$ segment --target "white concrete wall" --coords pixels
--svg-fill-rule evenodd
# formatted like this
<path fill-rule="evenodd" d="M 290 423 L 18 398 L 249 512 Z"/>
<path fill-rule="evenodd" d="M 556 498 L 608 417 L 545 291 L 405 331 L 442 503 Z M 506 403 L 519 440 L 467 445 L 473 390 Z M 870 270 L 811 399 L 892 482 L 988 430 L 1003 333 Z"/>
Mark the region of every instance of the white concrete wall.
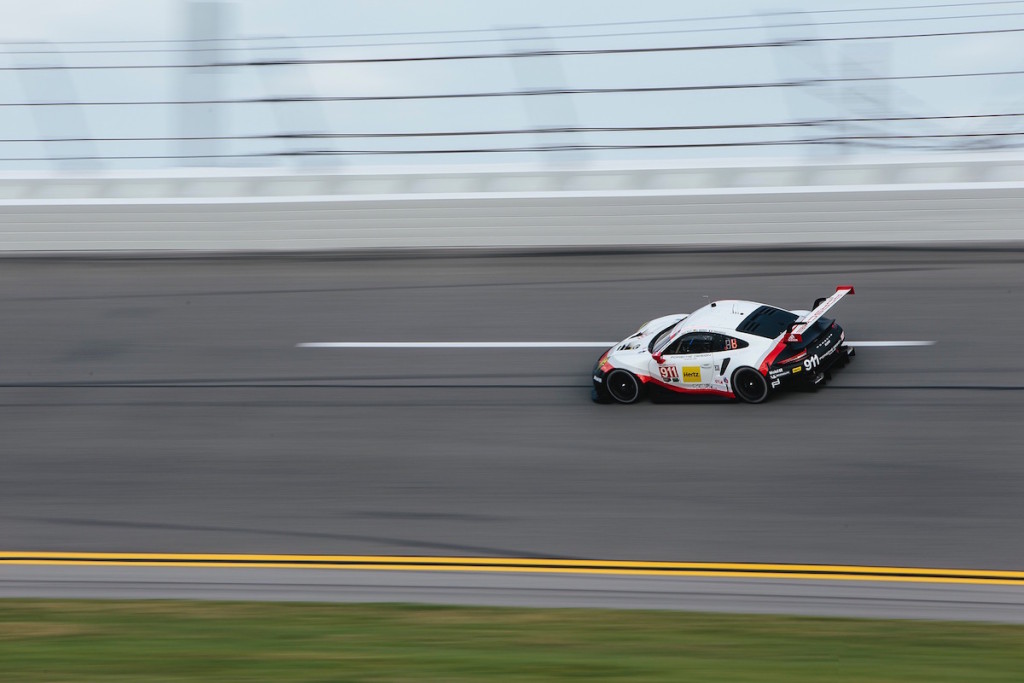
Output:
<path fill-rule="evenodd" d="M 518 167 L 390 169 L 361 173 L 283 175 L 278 171 L 203 170 L 166 173 L 0 176 L 0 252 L 341 250 L 367 248 L 781 245 L 1024 241 L 1024 157 L 1000 155 L 805 164 L 604 165 L 581 168 Z"/>

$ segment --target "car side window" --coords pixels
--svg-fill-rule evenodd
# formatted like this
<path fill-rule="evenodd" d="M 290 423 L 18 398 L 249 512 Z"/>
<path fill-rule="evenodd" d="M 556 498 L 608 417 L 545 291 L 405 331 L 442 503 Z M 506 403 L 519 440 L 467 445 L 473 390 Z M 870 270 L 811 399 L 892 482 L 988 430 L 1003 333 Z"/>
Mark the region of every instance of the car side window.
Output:
<path fill-rule="evenodd" d="M 710 353 L 713 346 L 713 335 L 709 333 L 696 332 L 692 332 L 681 337 L 670 345 L 664 353 L 667 355 L 678 355 Z"/>
<path fill-rule="evenodd" d="M 713 334 L 712 350 L 716 352 L 724 352 L 736 350 L 744 348 L 749 345 L 746 341 L 720 334 Z"/>

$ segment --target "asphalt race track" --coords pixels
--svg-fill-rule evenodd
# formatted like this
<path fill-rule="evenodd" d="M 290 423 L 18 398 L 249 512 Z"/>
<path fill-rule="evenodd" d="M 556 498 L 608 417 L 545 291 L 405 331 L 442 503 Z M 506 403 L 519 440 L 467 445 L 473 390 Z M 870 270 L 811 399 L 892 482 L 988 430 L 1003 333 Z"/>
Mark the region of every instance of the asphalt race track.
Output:
<path fill-rule="evenodd" d="M 496 556 L 1024 569 L 1024 314 L 1024 249 L 740 251 L 381 257 L 67 258 L 6 259 L 0 265 L 0 550 Z M 861 348 L 854 362 L 818 393 L 783 395 L 761 406 L 698 403 L 604 406 L 589 401 L 589 371 L 600 350 L 488 349 L 302 349 L 296 343 L 316 341 L 615 341 L 654 316 L 697 309 L 705 298 L 747 298 L 803 309 L 839 283 L 857 287 L 834 311 L 853 340 L 934 340 L 929 348 Z"/>

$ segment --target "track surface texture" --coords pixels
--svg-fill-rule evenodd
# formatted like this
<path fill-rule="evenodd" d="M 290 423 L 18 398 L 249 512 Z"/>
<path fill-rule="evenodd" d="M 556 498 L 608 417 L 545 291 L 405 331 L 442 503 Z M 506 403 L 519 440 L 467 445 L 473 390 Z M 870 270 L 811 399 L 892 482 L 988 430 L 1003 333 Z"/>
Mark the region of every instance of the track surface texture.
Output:
<path fill-rule="evenodd" d="M 1024 569 L 1024 358 L 1019 341 L 1024 338 L 1024 250 L 840 250 L 531 255 L 430 255 L 408 258 L 295 257 L 170 259 L 11 259 L 0 262 L 0 545 L 7 550 L 151 551 L 496 555 L 661 560 L 833 563 Z M 854 362 L 818 393 L 782 395 L 764 405 L 718 404 L 594 405 L 589 400 L 590 369 L 600 350 L 338 350 L 294 348 L 306 341 L 573 341 L 621 339 L 656 315 L 690 311 L 715 298 L 748 298 L 803 309 L 839 283 L 857 287 L 833 312 L 854 340 L 936 340 L 930 348 L 861 348 Z"/>

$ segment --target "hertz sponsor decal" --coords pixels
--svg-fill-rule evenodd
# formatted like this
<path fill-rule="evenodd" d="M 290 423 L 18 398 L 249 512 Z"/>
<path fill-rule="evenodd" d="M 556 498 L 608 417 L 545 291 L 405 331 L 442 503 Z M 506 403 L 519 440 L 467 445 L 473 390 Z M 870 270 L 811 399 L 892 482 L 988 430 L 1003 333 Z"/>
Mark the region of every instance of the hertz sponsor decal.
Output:
<path fill-rule="evenodd" d="M 701 383 L 701 372 L 699 367 L 695 366 L 682 366 L 682 375 L 684 383 Z"/>
<path fill-rule="evenodd" d="M 792 373 L 794 374 L 798 373 L 802 371 L 802 367 L 801 366 L 797 366 L 792 369 Z"/>

